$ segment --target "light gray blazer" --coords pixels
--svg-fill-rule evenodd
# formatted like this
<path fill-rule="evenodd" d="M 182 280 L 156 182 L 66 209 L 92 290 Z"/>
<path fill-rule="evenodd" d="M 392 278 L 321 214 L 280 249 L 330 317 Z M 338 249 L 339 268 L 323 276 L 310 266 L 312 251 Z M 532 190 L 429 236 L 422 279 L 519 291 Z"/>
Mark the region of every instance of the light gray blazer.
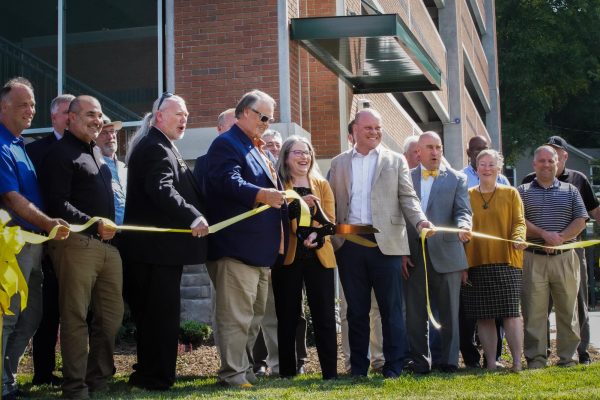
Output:
<path fill-rule="evenodd" d="M 390 255 L 409 255 L 409 249 L 407 238 L 405 220 L 414 227 L 421 221 L 426 219 L 410 179 L 406 159 L 400 154 L 381 147 L 377 161 L 371 189 L 371 207 L 373 226 L 379 229 L 380 233 L 375 234 L 376 241 L 383 254 Z M 352 183 L 352 149 L 351 149 L 333 158 L 328 178 L 335 197 L 336 221 L 340 223 L 348 223 L 349 211 Z M 339 249 L 344 242 L 344 238 L 333 236 L 332 241 L 335 250 Z"/>
<path fill-rule="evenodd" d="M 436 226 L 472 229 L 472 213 L 468 194 L 466 177 L 463 173 L 441 165 L 440 174 L 436 177 L 431 189 L 425 214 L 430 222 Z M 440 232 L 427 239 L 428 260 L 437 272 L 442 273 L 454 272 L 466 269 L 468 265 L 463 245 L 456 233 Z M 420 240 L 415 229 L 409 226 L 408 232 L 411 254 L 421 251 L 419 244 Z M 420 197 L 421 165 L 410 171 L 416 194 Z"/>

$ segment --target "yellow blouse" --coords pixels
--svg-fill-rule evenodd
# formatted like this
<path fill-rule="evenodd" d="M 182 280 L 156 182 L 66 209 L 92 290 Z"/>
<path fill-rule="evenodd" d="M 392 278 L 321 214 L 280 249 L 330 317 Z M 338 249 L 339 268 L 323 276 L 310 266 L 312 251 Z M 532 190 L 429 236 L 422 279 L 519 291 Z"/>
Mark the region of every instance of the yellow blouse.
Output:
<path fill-rule="evenodd" d="M 479 232 L 507 239 L 518 240 L 525 240 L 526 232 L 523 204 L 518 191 L 512 187 L 498 184 L 494 196 L 490 199 L 491 193 L 484 193 L 483 195 L 489 204 L 487 209 L 483 208 L 484 202 L 477 186 L 469 189 L 470 201 L 473 213 L 473 231 Z M 473 237 L 471 241 L 464 246 L 470 268 L 486 264 L 507 264 L 514 267 L 522 268 L 523 262 L 523 252 L 514 248 L 512 243 L 500 241 Z"/>

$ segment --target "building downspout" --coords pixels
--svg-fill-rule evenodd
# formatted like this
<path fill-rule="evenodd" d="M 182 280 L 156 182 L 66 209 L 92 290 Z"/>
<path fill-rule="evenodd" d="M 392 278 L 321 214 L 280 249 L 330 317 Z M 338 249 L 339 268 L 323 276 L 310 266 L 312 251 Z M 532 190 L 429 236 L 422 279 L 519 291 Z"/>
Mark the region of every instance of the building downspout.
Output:
<path fill-rule="evenodd" d="M 291 117 L 290 62 L 289 34 L 288 21 L 288 0 L 277 0 L 278 41 L 278 54 L 279 76 L 279 96 L 280 122 L 288 124 L 292 122 Z"/>

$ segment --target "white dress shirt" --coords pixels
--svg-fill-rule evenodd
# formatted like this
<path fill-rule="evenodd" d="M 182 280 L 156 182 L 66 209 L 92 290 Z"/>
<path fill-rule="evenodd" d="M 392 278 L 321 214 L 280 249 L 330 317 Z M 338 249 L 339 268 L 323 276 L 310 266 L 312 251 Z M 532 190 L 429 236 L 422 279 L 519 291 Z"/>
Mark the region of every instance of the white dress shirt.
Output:
<path fill-rule="evenodd" d="M 354 149 L 352 152 L 352 176 L 349 215 L 348 222 L 351 224 L 372 224 L 371 203 L 371 189 L 380 149 L 378 145 L 376 148 L 371 150 L 367 155 L 362 155 Z"/>
<path fill-rule="evenodd" d="M 421 205 L 422 211 L 426 212 L 430 194 L 432 186 L 434 182 L 435 178 L 431 176 L 424 178 L 422 172 L 427 169 L 421 164 L 421 181 L 420 185 L 421 187 L 420 191 Z M 441 165 L 438 172 L 442 170 L 442 166 Z"/>

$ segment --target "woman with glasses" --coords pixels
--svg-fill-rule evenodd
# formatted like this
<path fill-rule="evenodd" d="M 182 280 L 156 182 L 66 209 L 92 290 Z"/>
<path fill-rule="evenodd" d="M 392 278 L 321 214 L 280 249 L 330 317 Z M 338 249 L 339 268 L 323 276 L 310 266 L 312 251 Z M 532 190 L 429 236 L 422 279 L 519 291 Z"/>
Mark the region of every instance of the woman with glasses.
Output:
<path fill-rule="evenodd" d="M 522 370 L 521 359 L 523 347 L 523 326 L 520 307 L 520 299 L 523 259 L 523 253 L 526 230 L 522 200 L 516 189 L 496 182 L 503 163 L 503 157 L 496 150 L 482 150 L 477 157 L 476 164 L 480 184 L 468 190 L 473 214 L 473 231 L 508 239 L 519 242 L 515 243 L 475 237 L 464 246 L 469 264 L 468 281 L 465 276 L 462 294 L 467 318 L 477 319 L 478 336 L 482 344 L 488 369 L 496 369 L 496 351 L 497 337 L 495 319 L 502 318 L 506 336 L 513 360 L 512 370 L 516 372 Z"/>
<path fill-rule="evenodd" d="M 337 349 L 334 292 L 334 270 L 336 263 L 333 249 L 329 236 L 317 238 L 316 234 L 299 228 L 300 209 L 298 199 L 289 203 L 290 231 L 287 253 L 282 265 L 275 265 L 272 271 L 272 278 L 278 326 L 279 370 L 281 377 L 291 377 L 296 375 L 295 336 L 302 305 L 302 289 L 304 284 L 313 322 L 317 350 L 323 379 L 333 379 L 337 377 Z M 321 176 L 315 163 L 314 151 L 309 141 L 303 137 L 292 136 L 283 143 L 277 165 L 278 172 L 286 189 L 293 189 L 304 199 L 309 206 L 314 217 L 310 224 L 315 227 L 319 226 L 316 213 L 321 210 L 329 221 L 334 222 L 335 215 L 333 193 L 327 181 Z"/>

